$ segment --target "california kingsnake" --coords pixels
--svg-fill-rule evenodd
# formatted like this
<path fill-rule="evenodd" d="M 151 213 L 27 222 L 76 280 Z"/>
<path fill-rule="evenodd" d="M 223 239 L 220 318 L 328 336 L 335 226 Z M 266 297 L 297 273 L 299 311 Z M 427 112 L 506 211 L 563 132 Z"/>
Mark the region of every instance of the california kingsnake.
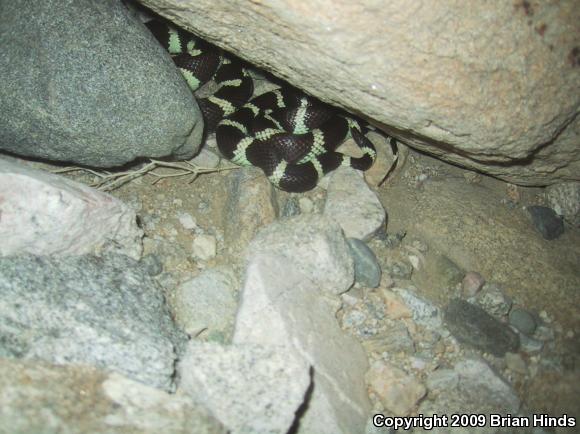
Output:
<path fill-rule="evenodd" d="M 159 20 L 152 20 L 146 24 L 158 41 L 168 50 L 193 92 L 203 84 L 213 78 L 219 88 L 211 96 L 198 100 L 206 125 L 206 130 L 215 128 L 218 147 L 224 156 L 238 165 L 253 165 L 261 168 L 276 187 L 289 192 L 303 192 L 314 188 L 322 176 L 343 164 L 361 170 L 367 170 L 373 164 L 376 154 L 374 146 L 365 135 L 368 130 L 368 125 L 338 112 L 334 109 L 292 88 L 282 88 L 262 94 L 250 100 L 253 92 L 253 82 L 246 69 L 242 67 L 241 62 L 223 56 L 216 48 L 188 33 Z M 350 134 L 364 153 L 360 158 L 349 157 L 334 150 Z"/>

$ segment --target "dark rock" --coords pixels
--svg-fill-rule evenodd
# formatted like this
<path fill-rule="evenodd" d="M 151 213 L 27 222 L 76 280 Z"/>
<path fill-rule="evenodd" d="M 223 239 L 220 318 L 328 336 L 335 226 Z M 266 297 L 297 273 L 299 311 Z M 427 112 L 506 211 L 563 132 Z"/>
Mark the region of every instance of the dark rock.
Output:
<path fill-rule="evenodd" d="M 562 218 L 556 214 L 554 210 L 550 208 L 542 206 L 532 206 L 527 208 L 532 218 L 533 224 L 546 240 L 552 240 L 558 238 L 564 231 L 564 227 Z"/>
<path fill-rule="evenodd" d="M 352 257 L 353 257 L 355 269 L 355 281 L 361 285 L 370 288 L 375 288 L 379 286 L 381 278 L 381 268 L 373 251 L 361 240 L 354 238 L 349 238 L 347 240 Z"/>
<path fill-rule="evenodd" d="M 452 299 L 449 303 L 445 310 L 444 316 L 447 327 L 457 340 L 485 352 L 501 357 L 508 351 L 512 352 L 516 351 L 519 346 L 519 338 L 517 334 L 506 325 L 502 323 L 477 306 L 469 303 L 461 299 Z"/>
<path fill-rule="evenodd" d="M 60 364 L 83 363 L 117 371 L 131 378 L 154 387 L 171 390 L 173 386 L 174 363 L 185 338 L 174 326 L 160 289 L 148 274 L 143 272 L 139 263 L 123 255 L 108 255 L 102 258 L 90 255 L 58 258 L 23 255 L 0 258 L 0 355 L 13 358 L 38 359 Z"/>
<path fill-rule="evenodd" d="M 38 2 L 18 0 L 3 3 L 0 18 L 0 39 L 3 45 L 0 62 L 0 120 L 0 148 L 15 154 L 101 167 L 117 166 L 141 157 L 158 157 L 172 155 L 179 158 L 192 157 L 201 140 L 203 122 L 191 92 L 165 51 L 142 24 L 118 1 L 64 0 L 50 0 Z"/>

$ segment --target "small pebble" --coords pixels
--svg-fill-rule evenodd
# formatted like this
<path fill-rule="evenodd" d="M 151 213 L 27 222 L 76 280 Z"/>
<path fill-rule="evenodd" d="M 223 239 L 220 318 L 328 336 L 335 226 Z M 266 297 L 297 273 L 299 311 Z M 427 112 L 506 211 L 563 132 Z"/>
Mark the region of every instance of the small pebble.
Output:
<path fill-rule="evenodd" d="M 463 293 L 465 297 L 471 297 L 476 295 L 482 288 L 485 283 L 485 279 L 477 272 L 471 271 L 466 273 L 463 279 L 462 283 L 462 287 Z"/>
<path fill-rule="evenodd" d="M 298 202 L 301 213 L 305 214 L 308 213 L 312 213 L 314 210 L 314 204 L 312 200 L 310 198 L 306 197 L 301 197 Z"/>
<path fill-rule="evenodd" d="M 532 217 L 532 221 L 537 230 L 541 233 L 544 239 L 551 240 L 558 238 L 564 231 L 563 219 L 559 216 L 556 213 L 553 209 L 542 206 L 533 206 L 526 208 Z"/>
<path fill-rule="evenodd" d="M 395 261 L 389 265 L 388 270 L 389 275 L 394 278 L 407 280 L 411 278 L 413 271 L 412 265 L 404 262 L 399 261 Z"/>
<path fill-rule="evenodd" d="M 529 336 L 533 334 L 536 329 L 537 325 L 536 321 L 533 315 L 527 311 L 520 308 L 513 308 L 509 315 L 509 324 L 516 328 L 520 332 Z"/>
<path fill-rule="evenodd" d="M 516 373 L 523 374 L 527 374 L 528 370 L 527 366 L 525 362 L 521 356 L 517 353 L 507 352 L 505 355 L 505 359 L 507 367 L 512 371 Z"/>
<path fill-rule="evenodd" d="M 520 343 L 521 347 L 520 347 L 522 351 L 528 354 L 532 354 L 540 352 L 543 348 L 544 344 L 543 342 L 535 338 L 529 337 L 523 334 L 520 334 Z"/>
<path fill-rule="evenodd" d="M 197 225 L 194 218 L 188 213 L 183 212 L 179 214 L 178 218 L 179 222 L 184 229 L 190 230 L 194 230 L 197 226 Z"/>
<path fill-rule="evenodd" d="M 421 262 L 419 257 L 415 255 L 408 255 L 408 259 L 411 264 L 415 270 L 419 270 L 420 268 Z"/>
<path fill-rule="evenodd" d="M 212 258 L 216 256 L 217 252 L 217 242 L 215 237 L 211 235 L 203 234 L 205 235 L 199 235 L 194 238 L 192 246 L 193 256 L 197 259 L 203 260 L 207 260 Z"/>

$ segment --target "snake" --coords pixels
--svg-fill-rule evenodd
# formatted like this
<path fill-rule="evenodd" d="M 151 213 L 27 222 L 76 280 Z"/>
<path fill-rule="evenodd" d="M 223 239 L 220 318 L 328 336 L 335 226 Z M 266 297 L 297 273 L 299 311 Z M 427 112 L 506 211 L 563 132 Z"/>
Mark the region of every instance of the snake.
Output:
<path fill-rule="evenodd" d="M 324 175 L 344 165 L 363 171 L 369 169 L 376 159 L 375 147 L 366 134 L 374 128 L 367 123 L 318 100 L 288 84 L 253 97 L 254 87 L 249 70 L 241 60 L 229 55 L 193 34 L 160 19 L 153 19 L 145 24 L 157 40 L 168 52 L 193 93 L 210 80 L 214 80 L 216 90 L 209 96 L 197 99 L 207 131 L 215 131 L 217 147 L 224 157 L 239 166 L 255 166 L 261 169 L 272 184 L 280 190 L 299 193 L 313 189 Z M 362 151 L 362 157 L 353 157 L 340 153 L 335 149 L 350 136 Z"/>

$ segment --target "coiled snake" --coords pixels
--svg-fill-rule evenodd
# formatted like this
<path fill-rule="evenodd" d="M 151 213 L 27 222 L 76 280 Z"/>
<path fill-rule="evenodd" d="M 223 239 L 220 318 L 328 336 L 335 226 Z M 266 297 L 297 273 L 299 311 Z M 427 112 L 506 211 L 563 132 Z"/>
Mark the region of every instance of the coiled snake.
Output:
<path fill-rule="evenodd" d="M 218 148 L 223 155 L 234 163 L 240 165 L 253 165 L 262 169 L 268 178 L 277 187 L 288 192 L 303 192 L 314 188 L 322 176 L 342 165 L 365 171 L 372 166 L 376 156 L 375 147 L 365 135 L 370 128 L 366 123 L 341 113 L 335 109 L 288 86 L 252 98 L 253 82 L 247 70 L 240 61 L 225 56 L 216 48 L 191 34 L 159 20 L 152 20 L 146 24 L 156 38 L 169 52 L 191 89 L 195 91 L 206 82 L 213 78 L 218 88 L 211 96 L 198 100 L 207 129 L 215 129 Z M 350 134 L 364 154 L 357 158 L 347 156 L 334 150 Z"/>

